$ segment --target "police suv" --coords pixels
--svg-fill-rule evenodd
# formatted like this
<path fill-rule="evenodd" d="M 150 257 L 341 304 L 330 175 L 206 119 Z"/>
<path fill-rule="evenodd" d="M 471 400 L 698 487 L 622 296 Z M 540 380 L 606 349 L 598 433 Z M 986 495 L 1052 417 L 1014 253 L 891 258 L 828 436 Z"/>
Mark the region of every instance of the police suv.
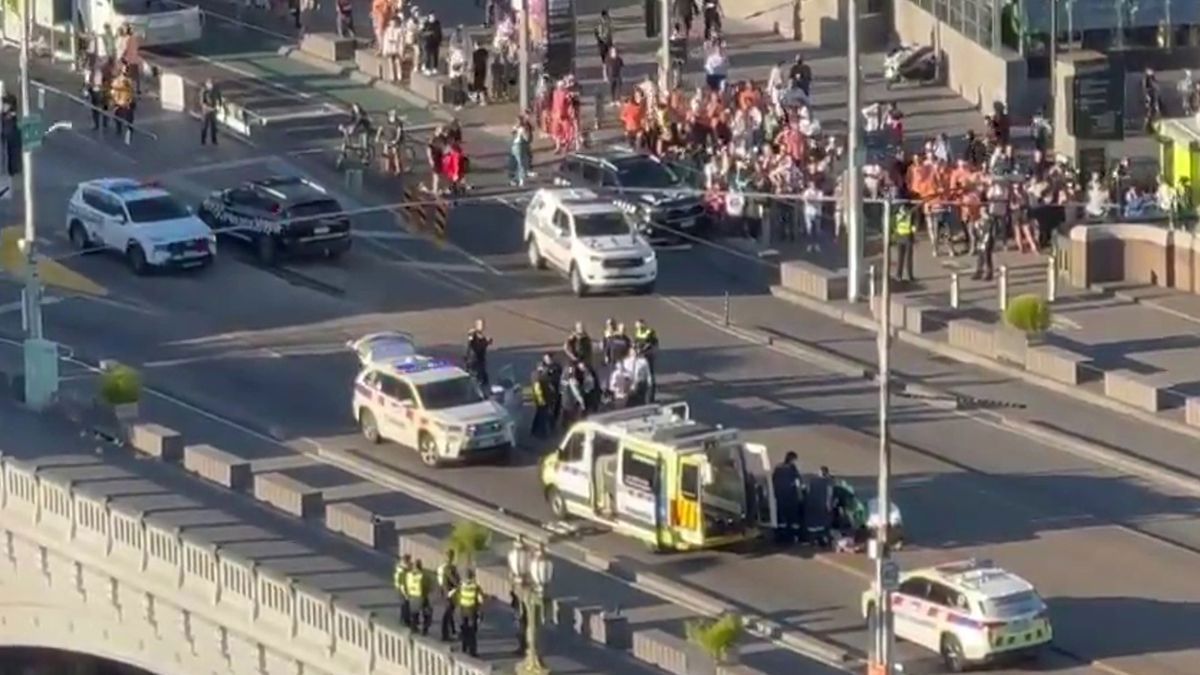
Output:
<path fill-rule="evenodd" d="M 351 247 L 351 224 L 341 205 L 320 185 L 300 177 L 273 177 L 247 182 L 235 188 L 216 191 L 204 200 L 198 210 L 198 215 L 220 235 L 249 246 L 262 264 L 273 264 L 280 254 L 317 254 L 336 259 Z"/>
<path fill-rule="evenodd" d="M 973 665 L 1023 657 L 1034 657 L 1052 641 L 1053 635 L 1046 605 L 1029 582 L 986 561 L 968 560 L 914 570 L 901 575 L 898 589 L 891 594 L 896 636 L 939 653 L 948 670 L 959 672 Z M 863 611 L 870 624 L 875 620 L 876 592 L 872 588 L 862 594 Z"/>
<path fill-rule="evenodd" d="M 514 417 L 508 405 L 520 405 L 520 386 L 512 382 L 494 387 L 490 397 L 485 395 L 471 375 L 449 362 L 417 354 L 410 337 L 402 333 L 374 333 L 350 342 L 348 346 L 359 357 L 361 368 L 355 381 L 352 412 L 364 437 L 373 444 L 388 440 L 417 450 L 423 463 L 432 467 L 445 463 L 507 456 L 516 441 Z"/>
<path fill-rule="evenodd" d="M 593 290 L 630 289 L 645 293 L 653 292 L 658 270 L 656 255 L 648 241 L 637 232 L 627 213 L 596 192 L 584 189 L 543 189 L 535 193 L 527 208 L 524 229 L 524 236 L 530 265 L 536 269 L 554 268 L 569 278 L 572 290 L 578 296 L 583 296 Z"/>
<path fill-rule="evenodd" d="M 71 242 L 79 251 L 109 250 L 123 255 L 132 271 L 140 276 L 157 268 L 206 266 L 215 260 L 216 240 L 211 229 L 167 191 L 155 184 L 128 178 L 103 178 L 80 183 L 68 203 L 66 219 L 67 232 Z"/>

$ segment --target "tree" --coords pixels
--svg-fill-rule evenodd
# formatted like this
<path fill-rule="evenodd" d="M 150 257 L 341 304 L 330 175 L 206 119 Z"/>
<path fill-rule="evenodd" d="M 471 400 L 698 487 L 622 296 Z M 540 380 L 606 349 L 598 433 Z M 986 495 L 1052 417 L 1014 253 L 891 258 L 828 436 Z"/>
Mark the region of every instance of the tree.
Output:
<path fill-rule="evenodd" d="M 1005 321 L 1011 327 L 1028 335 L 1038 335 L 1050 329 L 1052 319 L 1050 305 L 1042 298 L 1032 294 L 1025 294 L 1011 300 L 1005 312 Z"/>
<path fill-rule="evenodd" d="M 140 374 L 134 369 L 124 365 L 117 365 L 105 371 L 100 375 L 99 390 L 99 397 L 106 405 L 115 406 L 135 403 L 139 402 L 142 385 Z"/>
<path fill-rule="evenodd" d="M 447 549 L 454 552 L 457 559 L 464 564 L 471 565 L 480 554 L 490 549 L 492 541 L 492 532 L 482 525 L 473 521 L 457 521 L 454 526 L 447 540 Z"/>
<path fill-rule="evenodd" d="M 689 641 L 697 646 L 712 658 L 719 663 L 727 661 L 733 648 L 744 632 L 744 625 L 741 617 L 735 614 L 726 614 L 717 619 L 699 619 L 688 622 L 686 626 L 686 634 Z"/>

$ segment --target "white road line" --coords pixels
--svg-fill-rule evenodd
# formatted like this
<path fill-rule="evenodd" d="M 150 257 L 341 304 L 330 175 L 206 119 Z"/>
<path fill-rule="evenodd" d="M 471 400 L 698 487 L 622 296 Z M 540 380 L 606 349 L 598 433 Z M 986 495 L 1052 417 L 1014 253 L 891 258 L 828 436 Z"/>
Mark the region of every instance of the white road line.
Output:
<path fill-rule="evenodd" d="M 0 307 L 0 315 L 4 315 L 8 314 L 21 312 L 23 303 L 19 301 L 1 304 Z M 44 296 L 42 302 L 43 306 L 56 304 L 61 302 L 66 298 L 55 296 Z"/>
<path fill-rule="evenodd" d="M 332 106 L 323 104 L 319 107 L 295 111 L 291 112 L 260 116 L 260 122 L 265 126 L 270 126 L 271 124 L 288 121 L 297 120 L 317 119 L 329 117 L 344 117 L 346 113 Z"/>

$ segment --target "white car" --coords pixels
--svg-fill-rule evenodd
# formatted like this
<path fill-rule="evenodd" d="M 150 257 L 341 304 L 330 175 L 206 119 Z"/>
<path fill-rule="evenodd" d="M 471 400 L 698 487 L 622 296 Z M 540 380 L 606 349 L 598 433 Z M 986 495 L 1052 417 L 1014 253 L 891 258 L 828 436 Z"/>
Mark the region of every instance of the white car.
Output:
<path fill-rule="evenodd" d="M 154 184 L 126 178 L 106 178 L 79 183 L 68 204 L 66 220 L 67 232 L 72 244 L 80 251 L 108 250 L 121 254 L 135 274 L 145 274 L 157 268 L 206 266 L 214 261 L 216 253 L 216 237 L 212 230 L 191 211 L 164 189 Z"/>
<path fill-rule="evenodd" d="M 658 271 L 657 259 L 653 248 L 636 230 L 627 213 L 619 207 L 589 189 L 543 189 L 535 193 L 526 210 L 524 236 L 529 262 L 535 269 L 554 268 L 569 278 L 572 290 L 579 297 L 595 290 L 632 289 L 646 294 L 653 291 Z"/>
<path fill-rule="evenodd" d="M 400 333 L 371 334 L 348 344 L 358 356 L 362 367 L 355 381 L 353 400 L 353 414 L 364 437 L 374 444 L 385 440 L 416 449 L 425 465 L 434 466 L 449 462 L 462 462 L 507 455 L 516 444 L 516 427 L 512 405 L 520 406 L 520 386 L 511 380 L 492 387 L 491 397 L 484 395 L 475 379 L 464 370 L 447 362 L 412 352 L 404 355 L 405 346 L 412 347 L 411 339 Z"/>
<path fill-rule="evenodd" d="M 959 672 L 974 665 L 1024 657 L 1035 657 L 1052 642 L 1053 631 L 1045 603 L 1028 581 L 987 561 L 967 560 L 910 571 L 901 575 L 898 590 L 892 593 L 895 636 L 939 653 L 948 671 Z M 869 624 L 875 621 L 877 596 L 874 588 L 863 593 L 862 607 Z"/>

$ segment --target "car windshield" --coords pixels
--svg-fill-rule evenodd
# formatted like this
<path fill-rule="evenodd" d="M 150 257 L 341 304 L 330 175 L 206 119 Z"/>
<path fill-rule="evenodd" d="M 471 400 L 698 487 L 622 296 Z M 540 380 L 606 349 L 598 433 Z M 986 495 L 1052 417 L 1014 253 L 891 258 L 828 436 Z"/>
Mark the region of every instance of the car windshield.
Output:
<path fill-rule="evenodd" d="M 582 237 L 624 236 L 631 234 L 632 229 L 625 215 L 619 211 L 609 213 L 599 213 L 580 215 L 575 215 L 576 236 Z"/>
<path fill-rule="evenodd" d="M 622 186 L 638 189 L 664 189 L 678 187 L 680 183 L 679 179 L 672 171 L 662 164 L 649 158 L 642 157 L 621 162 L 617 167 L 619 181 Z"/>
<path fill-rule="evenodd" d="M 983 613 L 988 618 L 1006 620 L 1040 612 L 1044 607 L 1044 603 L 1035 591 L 1025 591 L 1003 596 L 990 598 L 981 602 Z"/>
<path fill-rule="evenodd" d="M 289 210 L 289 217 L 295 219 L 299 219 L 332 214 L 336 214 L 340 213 L 342 209 L 336 201 L 330 200 L 319 200 L 294 205 Z"/>
<path fill-rule="evenodd" d="M 474 404 L 485 400 L 476 381 L 467 375 L 446 380 L 428 383 L 417 387 L 419 396 L 424 408 L 428 410 L 439 410 Z"/>
<path fill-rule="evenodd" d="M 132 221 L 138 223 L 164 221 L 185 218 L 190 215 L 187 209 L 172 197 L 165 195 L 125 202 Z"/>

